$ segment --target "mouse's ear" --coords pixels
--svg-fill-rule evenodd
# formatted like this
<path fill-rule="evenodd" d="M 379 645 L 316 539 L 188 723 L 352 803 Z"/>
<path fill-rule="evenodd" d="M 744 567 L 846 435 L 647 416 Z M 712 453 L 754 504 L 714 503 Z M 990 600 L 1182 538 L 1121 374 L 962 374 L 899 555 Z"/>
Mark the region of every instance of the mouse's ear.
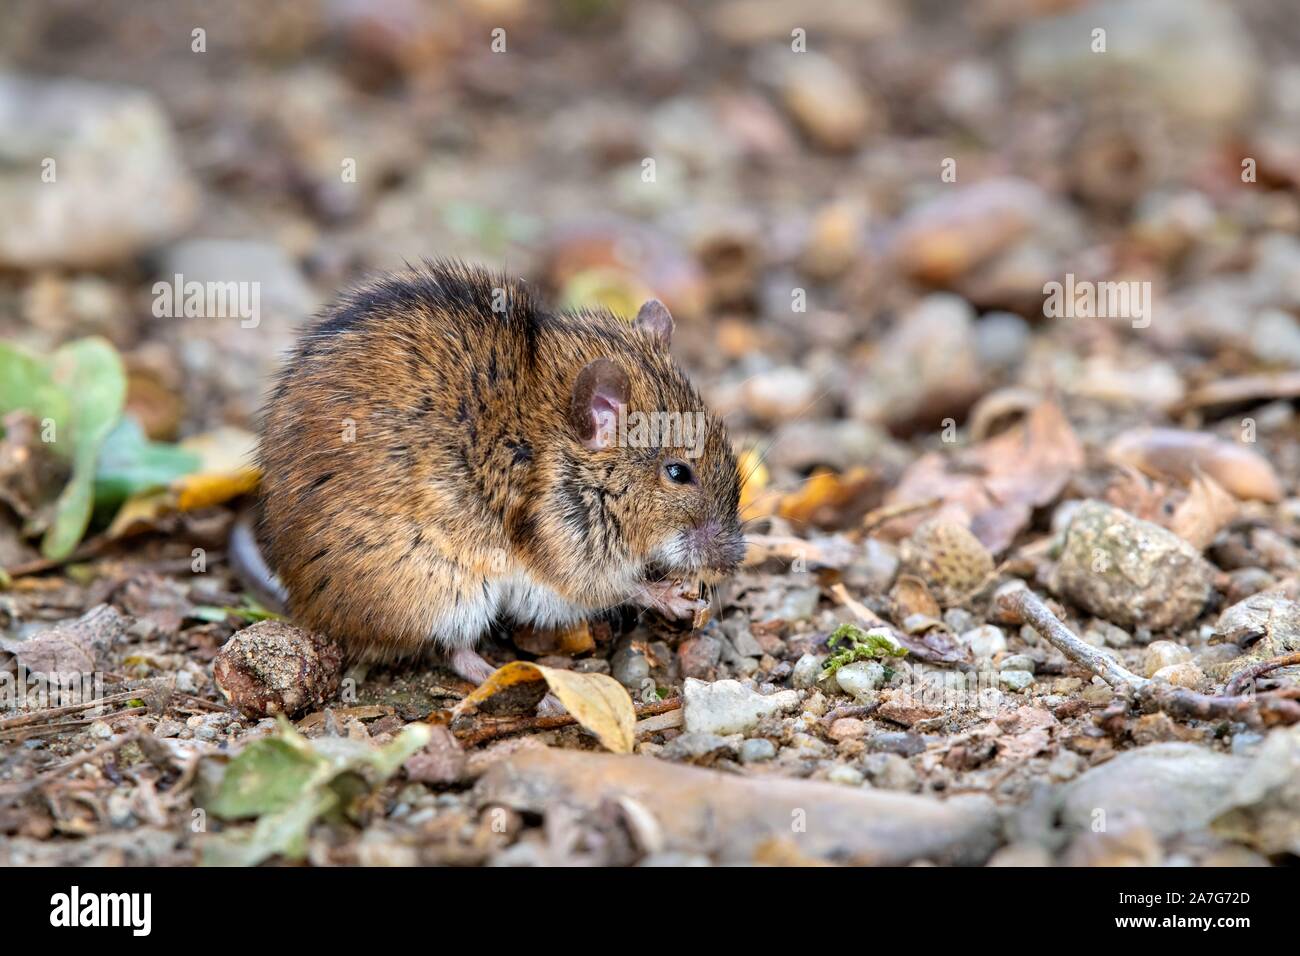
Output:
<path fill-rule="evenodd" d="M 574 384 L 569 407 L 569 422 L 581 442 L 590 450 L 602 450 L 614 445 L 618 438 L 618 421 L 621 409 L 627 405 L 629 391 L 629 380 L 622 368 L 608 358 L 599 358 L 586 365 L 579 373 Z"/>
<path fill-rule="evenodd" d="M 667 307 L 660 301 L 656 299 L 650 299 L 642 305 L 633 323 L 633 327 L 647 331 L 661 343 L 662 348 L 666 350 L 671 345 L 671 339 L 674 328 L 674 321 Z"/>

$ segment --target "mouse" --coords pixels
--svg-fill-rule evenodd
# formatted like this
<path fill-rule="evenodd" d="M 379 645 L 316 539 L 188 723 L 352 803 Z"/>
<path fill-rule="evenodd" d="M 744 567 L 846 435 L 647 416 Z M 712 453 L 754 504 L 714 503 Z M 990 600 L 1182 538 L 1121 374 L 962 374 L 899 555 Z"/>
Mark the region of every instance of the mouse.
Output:
<path fill-rule="evenodd" d="M 524 282 L 456 261 L 438 260 L 374 277 L 340 294 L 302 333 L 274 380 L 262 414 L 257 455 L 262 480 L 251 521 L 238 523 L 230 545 L 237 569 L 297 623 L 336 639 L 354 661 L 384 662 L 433 652 L 463 679 L 479 685 L 495 670 L 478 650 L 496 624 L 565 628 L 628 604 L 680 619 L 699 611 L 698 582 L 717 582 L 737 569 L 745 553 L 737 460 L 722 420 L 710 411 L 670 352 L 674 320 L 660 300 L 648 300 L 631 320 L 602 309 L 553 310 Z"/>

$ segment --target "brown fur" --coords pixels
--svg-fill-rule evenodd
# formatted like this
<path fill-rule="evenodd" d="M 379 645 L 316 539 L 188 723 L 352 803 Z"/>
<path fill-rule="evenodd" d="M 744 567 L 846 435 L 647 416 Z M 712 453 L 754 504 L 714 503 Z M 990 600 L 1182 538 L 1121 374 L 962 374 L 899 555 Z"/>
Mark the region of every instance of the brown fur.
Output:
<path fill-rule="evenodd" d="M 629 410 L 698 412 L 705 407 L 656 336 L 606 312 L 550 313 L 541 306 L 522 283 L 458 264 L 436 263 L 406 274 L 387 276 L 344 295 L 305 336 L 282 370 L 265 414 L 260 451 L 263 485 L 257 535 L 286 589 L 293 617 L 371 656 L 401 656 L 440 640 L 433 625 L 504 574 L 518 571 L 593 612 L 630 599 L 621 569 L 633 561 L 643 567 L 656 543 L 672 531 L 713 522 L 726 538 L 710 564 L 724 571 L 740 560 L 737 465 L 721 422 L 709 415 L 704 455 L 692 461 L 699 484 L 678 486 L 664 477 L 662 462 L 682 449 L 616 447 L 590 452 L 571 423 L 570 403 L 579 371 L 597 358 L 610 358 L 627 375 Z M 492 311 L 493 295 L 505 293 L 505 313 Z"/>

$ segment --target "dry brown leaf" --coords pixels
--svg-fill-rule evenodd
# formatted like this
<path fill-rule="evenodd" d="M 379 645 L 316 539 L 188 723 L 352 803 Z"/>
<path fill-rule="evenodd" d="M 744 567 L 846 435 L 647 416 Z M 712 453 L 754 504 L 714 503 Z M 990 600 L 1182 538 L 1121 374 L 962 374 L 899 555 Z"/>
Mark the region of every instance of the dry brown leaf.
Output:
<path fill-rule="evenodd" d="M 842 526 L 846 515 L 862 502 L 864 495 L 875 483 L 875 474 L 868 468 L 860 465 L 843 474 L 822 470 L 816 471 L 796 490 L 788 494 L 781 500 L 777 513 L 783 518 L 800 525 L 809 524 L 830 528 Z"/>
<path fill-rule="evenodd" d="M 513 641 L 517 647 L 531 654 L 541 656 L 552 654 L 571 656 L 589 652 L 595 649 L 595 641 L 588 622 L 582 621 L 570 627 L 560 628 L 537 628 L 530 626 L 521 627 L 514 632 Z"/>
<path fill-rule="evenodd" d="M 1034 509 L 1052 502 L 1084 462 L 1083 448 L 1068 420 L 1056 403 L 1047 400 L 1034 409 L 1024 421 L 975 446 L 951 454 L 931 453 L 920 458 L 906 471 L 885 502 L 890 506 L 941 498 L 944 503 L 934 515 L 967 525 L 987 548 L 995 554 L 1004 550 L 1027 524 Z M 898 540 L 909 535 L 926 515 L 918 514 L 883 524 L 881 531 Z"/>
<path fill-rule="evenodd" d="M 813 541 L 791 536 L 779 536 L 751 534 L 746 536 L 746 554 L 743 564 L 747 566 L 756 566 L 770 559 L 792 562 L 800 560 L 805 561 L 809 569 L 819 568 L 842 569 L 852 562 L 859 550 L 854 543 L 838 535 Z"/>
<path fill-rule="evenodd" d="M 632 753 L 636 715 L 632 700 L 622 685 L 608 675 L 567 671 L 523 661 L 514 661 L 498 669 L 456 707 L 453 713 L 458 716 L 502 691 L 515 685 L 543 680 L 577 722 L 595 735 L 606 748 L 616 753 Z"/>
<path fill-rule="evenodd" d="M 928 618 L 938 619 L 943 614 L 940 606 L 924 582 L 920 578 L 910 575 L 901 575 L 895 583 L 890 595 L 894 608 L 894 619 L 901 622 L 914 615 L 922 615 Z"/>
<path fill-rule="evenodd" d="M 1283 496 L 1281 481 L 1272 465 L 1254 450 L 1210 433 L 1168 428 L 1138 428 L 1121 433 L 1107 448 L 1109 461 L 1133 467 L 1154 478 L 1172 479 L 1186 485 L 1191 484 L 1198 473 L 1206 474 L 1227 492 L 1239 499 L 1255 499 L 1277 503 Z"/>
<path fill-rule="evenodd" d="M 1177 507 L 1169 522 L 1169 529 L 1202 551 L 1213 541 L 1218 532 L 1235 518 L 1239 510 L 1238 501 L 1213 479 L 1207 475 L 1198 475 L 1193 480 L 1187 498 Z"/>

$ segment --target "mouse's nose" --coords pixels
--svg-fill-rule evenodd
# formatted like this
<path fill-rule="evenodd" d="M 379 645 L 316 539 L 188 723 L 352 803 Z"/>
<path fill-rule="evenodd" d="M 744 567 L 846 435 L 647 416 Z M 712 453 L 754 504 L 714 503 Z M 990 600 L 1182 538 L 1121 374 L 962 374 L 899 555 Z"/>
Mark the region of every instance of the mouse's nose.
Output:
<path fill-rule="evenodd" d="M 718 571 L 729 572 L 735 569 L 743 559 L 745 552 L 745 542 L 738 528 L 724 527 L 717 519 L 710 519 L 688 532 L 688 539 L 692 552 L 701 566 Z"/>

